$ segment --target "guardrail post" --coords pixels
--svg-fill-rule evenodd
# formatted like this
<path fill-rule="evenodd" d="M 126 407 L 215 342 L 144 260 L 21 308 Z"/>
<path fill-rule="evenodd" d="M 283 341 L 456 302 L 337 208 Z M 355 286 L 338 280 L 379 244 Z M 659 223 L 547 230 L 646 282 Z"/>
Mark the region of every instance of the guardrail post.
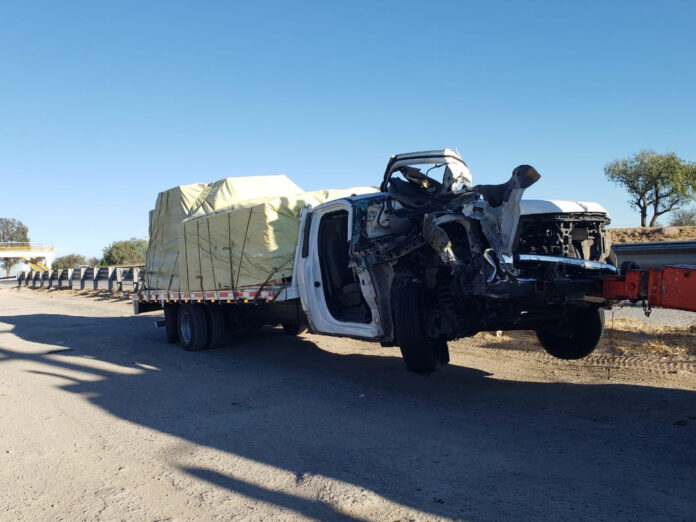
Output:
<path fill-rule="evenodd" d="M 56 276 L 56 272 L 59 272 L 59 270 L 49 270 L 48 278 L 47 279 L 48 283 L 47 288 L 50 289 L 54 287 Z"/>
<path fill-rule="evenodd" d="M 42 271 L 40 275 L 39 287 L 43 287 L 49 273 L 46 271 Z"/>
<path fill-rule="evenodd" d="M 72 289 L 72 278 L 74 273 L 74 269 L 67 269 L 67 276 L 66 280 L 68 289 Z"/>
<path fill-rule="evenodd" d="M 111 281 L 112 283 L 110 290 L 114 291 L 114 282 L 115 284 L 115 289 L 121 292 L 122 288 L 122 268 L 118 267 L 113 269 Z"/>
<path fill-rule="evenodd" d="M 115 276 L 115 272 L 113 267 L 108 267 L 106 268 L 107 272 L 107 279 L 106 277 L 107 284 L 107 288 L 109 291 L 113 291 L 114 282 Z"/>

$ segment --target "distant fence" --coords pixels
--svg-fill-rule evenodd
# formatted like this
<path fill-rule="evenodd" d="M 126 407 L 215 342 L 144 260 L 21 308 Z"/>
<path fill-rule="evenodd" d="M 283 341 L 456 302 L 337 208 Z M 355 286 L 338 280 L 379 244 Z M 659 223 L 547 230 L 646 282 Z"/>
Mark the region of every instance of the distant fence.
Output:
<path fill-rule="evenodd" d="M 132 291 L 137 292 L 143 283 L 144 271 L 144 266 L 128 267 L 115 267 L 96 267 L 39 271 L 32 270 L 19 272 L 17 276 L 17 286 L 34 288 L 97 289 L 102 289 L 110 291 Z"/>

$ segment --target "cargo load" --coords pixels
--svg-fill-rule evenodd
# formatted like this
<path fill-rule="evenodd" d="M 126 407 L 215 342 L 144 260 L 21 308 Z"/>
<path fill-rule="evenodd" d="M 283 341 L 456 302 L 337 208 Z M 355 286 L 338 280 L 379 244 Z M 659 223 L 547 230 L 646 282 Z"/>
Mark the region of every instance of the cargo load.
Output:
<path fill-rule="evenodd" d="M 154 210 L 150 212 L 150 239 L 146 262 L 146 284 L 148 288 L 175 291 L 208 291 L 263 284 L 273 280 L 282 280 L 291 277 L 299 227 L 300 211 L 306 205 L 315 205 L 352 195 L 378 191 L 373 187 L 360 187 L 342 190 L 328 190 L 305 192 L 284 175 L 227 178 L 207 184 L 200 183 L 175 187 L 159 194 Z"/>
<path fill-rule="evenodd" d="M 356 187 L 342 190 L 322 190 L 239 202 L 230 210 L 188 218 L 183 223 L 183 232 L 180 236 L 179 251 L 185 255 L 182 265 L 181 291 L 199 291 L 233 289 L 248 286 L 281 282 L 292 277 L 293 267 L 299 232 L 301 209 L 307 205 L 315 206 L 330 201 L 354 195 L 379 191 L 373 187 Z"/>

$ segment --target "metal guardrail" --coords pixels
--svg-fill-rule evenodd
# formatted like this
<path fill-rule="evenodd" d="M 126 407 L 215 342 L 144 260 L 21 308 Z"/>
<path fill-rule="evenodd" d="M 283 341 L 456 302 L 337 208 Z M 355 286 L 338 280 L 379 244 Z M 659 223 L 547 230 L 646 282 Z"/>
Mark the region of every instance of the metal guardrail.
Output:
<path fill-rule="evenodd" d="M 96 267 L 39 271 L 31 270 L 17 273 L 17 287 L 46 288 L 93 289 L 102 289 L 110 291 L 132 291 L 137 292 L 143 284 L 144 266 L 128 267 Z"/>
<path fill-rule="evenodd" d="M 612 247 L 617 257 L 619 266 L 626 261 L 632 261 L 638 264 L 639 268 L 660 268 L 669 265 L 696 265 L 696 241 L 675 241 L 673 242 L 631 243 L 621 244 L 616 244 Z"/>

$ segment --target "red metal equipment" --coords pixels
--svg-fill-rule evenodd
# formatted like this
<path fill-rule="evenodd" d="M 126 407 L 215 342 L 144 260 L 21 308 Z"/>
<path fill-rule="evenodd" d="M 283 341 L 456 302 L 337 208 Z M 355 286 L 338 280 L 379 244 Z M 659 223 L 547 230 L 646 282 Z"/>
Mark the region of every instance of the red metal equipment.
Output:
<path fill-rule="evenodd" d="M 633 302 L 642 301 L 647 312 L 651 306 L 672 309 L 676 309 L 696 312 L 696 266 L 682 265 L 680 266 L 668 266 L 660 269 L 638 270 L 628 270 L 624 275 L 607 277 L 602 280 L 597 294 L 609 301 L 629 300 Z"/>

